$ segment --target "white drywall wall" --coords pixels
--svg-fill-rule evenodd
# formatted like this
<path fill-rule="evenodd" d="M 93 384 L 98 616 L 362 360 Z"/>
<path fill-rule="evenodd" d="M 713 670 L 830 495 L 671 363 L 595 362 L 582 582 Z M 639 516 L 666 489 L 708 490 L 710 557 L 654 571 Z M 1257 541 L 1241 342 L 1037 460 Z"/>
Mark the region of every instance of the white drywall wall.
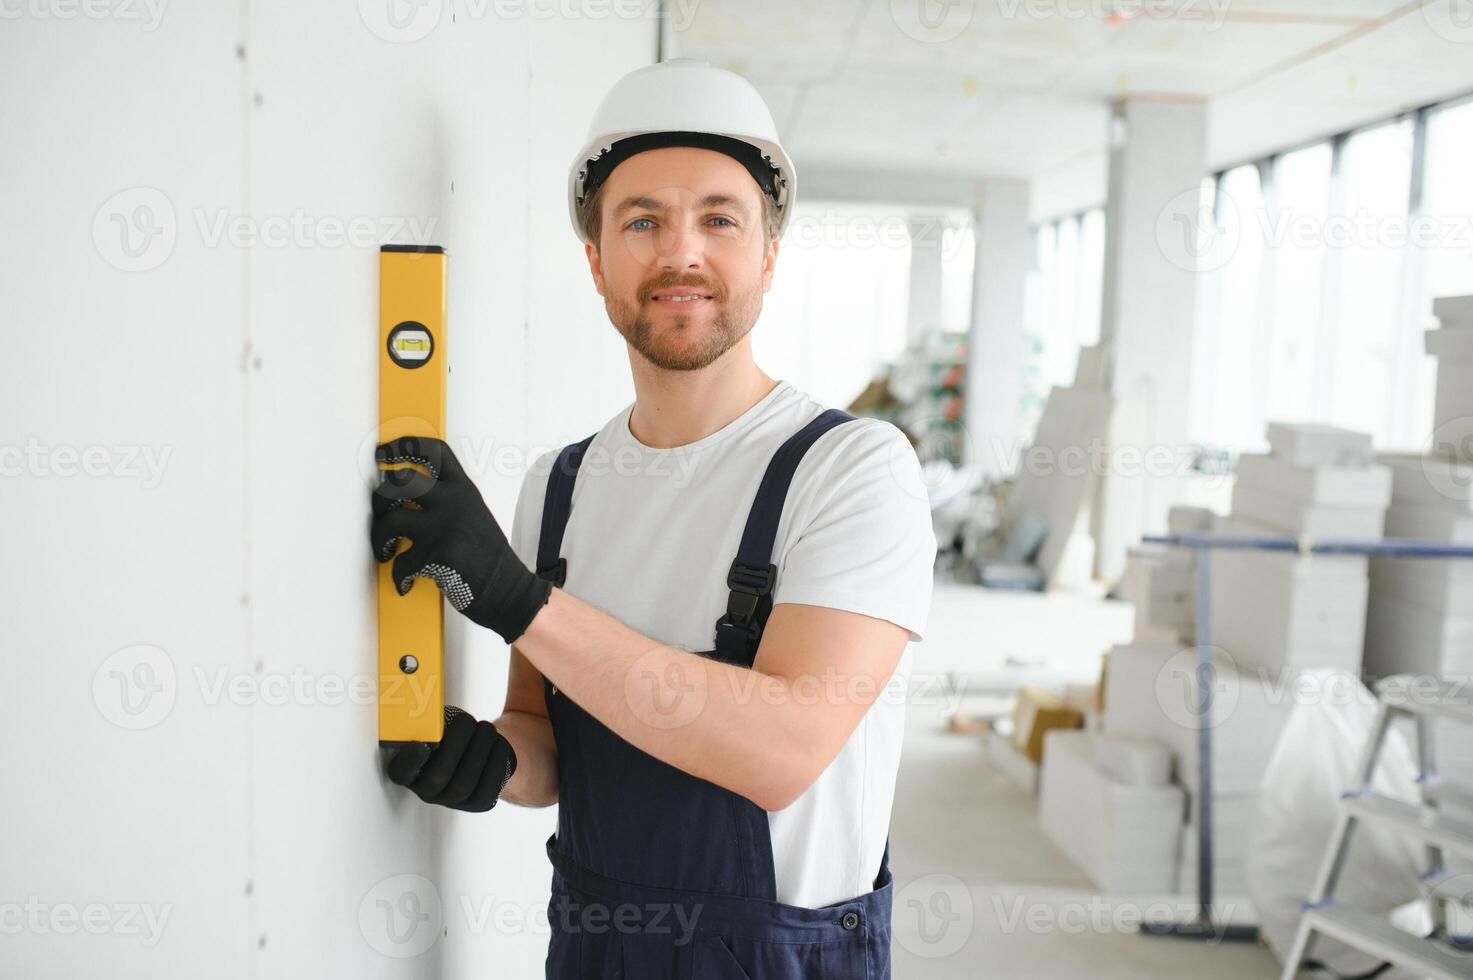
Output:
<path fill-rule="evenodd" d="M 377 246 L 381 241 L 435 241 L 449 252 L 450 431 L 494 511 L 508 522 L 524 468 L 542 449 L 589 433 L 632 397 L 622 345 L 607 321 L 564 213 L 564 172 L 595 104 L 613 78 L 653 57 L 653 23 L 605 4 L 543 18 L 536 7 L 472 2 L 297 4 L 274 2 L 79 7 L 28 5 L 0 25 L 0 131 L 6 135 L 0 186 L 8 227 L 0 246 L 8 357 L 0 368 L 0 498 L 7 510 L 0 676 L 7 687 L 0 862 L 0 972 L 28 977 L 303 976 L 414 977 L 539 974 L 547 929 L 538 922 L 551 874 L 541 848 L 555 814 L 504 807 L 479 816 L 432 810 L 383 780 L 374 735 L 374 580 L 366 542 L 368 470 L 376 412 Z M 449 616 L 449 698 L 482 716 L 495 715 L 504 697 L 506 650 L 498 639 Z"/>

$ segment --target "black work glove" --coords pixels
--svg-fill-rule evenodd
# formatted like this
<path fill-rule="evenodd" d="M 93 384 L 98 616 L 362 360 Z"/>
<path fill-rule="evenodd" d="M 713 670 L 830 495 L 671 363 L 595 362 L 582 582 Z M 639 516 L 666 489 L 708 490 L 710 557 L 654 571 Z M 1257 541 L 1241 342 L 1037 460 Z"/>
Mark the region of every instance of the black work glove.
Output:
<path fill-rule="evenodd" d="M 408 468 L 388 471 L 373 493 L 373 518 L 370 535 L 374 554 L 381 563 L 393 558 L 392 576 L 401 595 L 408 593 L 414 577 L 432 578 L 457 611 L 498 634 L 509 644 L 518 639 L 548 600 L 553 586 L 527 568 L 515 553 L 475 487 L 445 442 L 427 437 L 403 437 L 378 446 L 375 455 L 379 463 L 414 462 L 427 468 L 433 477 Z M 401 537 L 409 539 L 413 545 L 395 558 L 394 552 Z"/>
<path fill-rule="evenodd" d="M 493 808 L 517 764 L 515 753 L 509 741 L 489 721 L 478 721 L 462 709 L 447 705 L 445 709 L 445 727 L 442 741 L 435 745 L 416 743 L 400 748 L 389 759 L 386 770 L 391 781 L 408 788 L 427 803 L 469 812 L 483 812 Z"/>

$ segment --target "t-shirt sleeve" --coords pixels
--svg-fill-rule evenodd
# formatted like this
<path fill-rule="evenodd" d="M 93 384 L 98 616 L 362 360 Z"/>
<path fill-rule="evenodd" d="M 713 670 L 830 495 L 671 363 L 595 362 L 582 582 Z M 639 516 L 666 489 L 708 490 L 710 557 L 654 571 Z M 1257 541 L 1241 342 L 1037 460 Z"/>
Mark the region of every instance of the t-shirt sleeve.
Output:
<path fill-rule="evenodd" d="M 867 419 L 855 424 L 864 427 L 839 445 L 831 464 L 815 469 L 812 502 L 785 553 L 773 595 L 774 603 L 791 602 L 836 608 L 887 620 L 908 630 L 912 641 L 921 641 L 929 614 L 937 546 L 928 498 L 918 458 L 902 431 L 888 422 Z"/>
<path fill-rule="evenodd" d="M 513 550 L 528 568 L 536 572 L 541 520 L 548 478 L 558 450 L 553 450 L 538 458 L 523 478 L 508 538 Z"/>

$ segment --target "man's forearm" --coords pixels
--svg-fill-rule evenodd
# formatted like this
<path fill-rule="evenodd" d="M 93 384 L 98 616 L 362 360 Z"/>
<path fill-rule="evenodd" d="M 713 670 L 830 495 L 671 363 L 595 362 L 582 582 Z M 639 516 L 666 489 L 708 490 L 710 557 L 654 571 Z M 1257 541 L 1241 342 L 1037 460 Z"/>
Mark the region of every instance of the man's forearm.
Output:
<path fill-rule="evenodd" d="M 517 648 L 559 690 L 621 737 L 661 761 L 747 797 L 767 810 L 783 808 L 815 779 L 845 735 L 834 736 L 822 728 L 827 722 L 820 705 L 800 703 L 791 680 L 729 665 L 659 643 L 558 588 L 517 643 Z"/>
<path fill-rule="evenodd" d="M 511 743 L 517 758 L 516 770 L 501 792 L 501 799 L 520 806 L 545 807 L 558 801 L 557 756 L 556 747 L 550 723 L 545 717 L 521 711 L 506 711 L 494 721 L 498 732 Z"/>

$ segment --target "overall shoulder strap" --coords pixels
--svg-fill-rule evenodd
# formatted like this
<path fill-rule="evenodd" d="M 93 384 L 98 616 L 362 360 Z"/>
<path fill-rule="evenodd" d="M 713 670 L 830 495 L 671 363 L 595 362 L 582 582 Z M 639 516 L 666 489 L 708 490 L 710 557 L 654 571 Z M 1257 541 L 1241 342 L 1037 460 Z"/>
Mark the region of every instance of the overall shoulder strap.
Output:
<path fill-rule="evenodd" d="M 537 575 L 561 587 L 566 581 L 567 563 L 560 553 L 566 524 L 570 513 L 572 496 L 578 470 L 584 455 L 594 436 L 590 436 L 581 441 L 564 447 L 553 464 L 546 488 L 537 553 Z"/>
<path fill-rule="evenodd" d="M 730 591 L 727 612 L 716 624 L 715 651 L 717 659 L 741 666 L 751 667 L 771 607 L 777 569 L 771 560 L 779 523 L 788 491 L 797 467 L 808 450 L 817 439 L 835 426 L 855 418 L 841 409 L 828 409 L 786 440 L 773 455 L 760 483 L 749 513 L 737 555 L 730 568 L 727 581 Z"/>

